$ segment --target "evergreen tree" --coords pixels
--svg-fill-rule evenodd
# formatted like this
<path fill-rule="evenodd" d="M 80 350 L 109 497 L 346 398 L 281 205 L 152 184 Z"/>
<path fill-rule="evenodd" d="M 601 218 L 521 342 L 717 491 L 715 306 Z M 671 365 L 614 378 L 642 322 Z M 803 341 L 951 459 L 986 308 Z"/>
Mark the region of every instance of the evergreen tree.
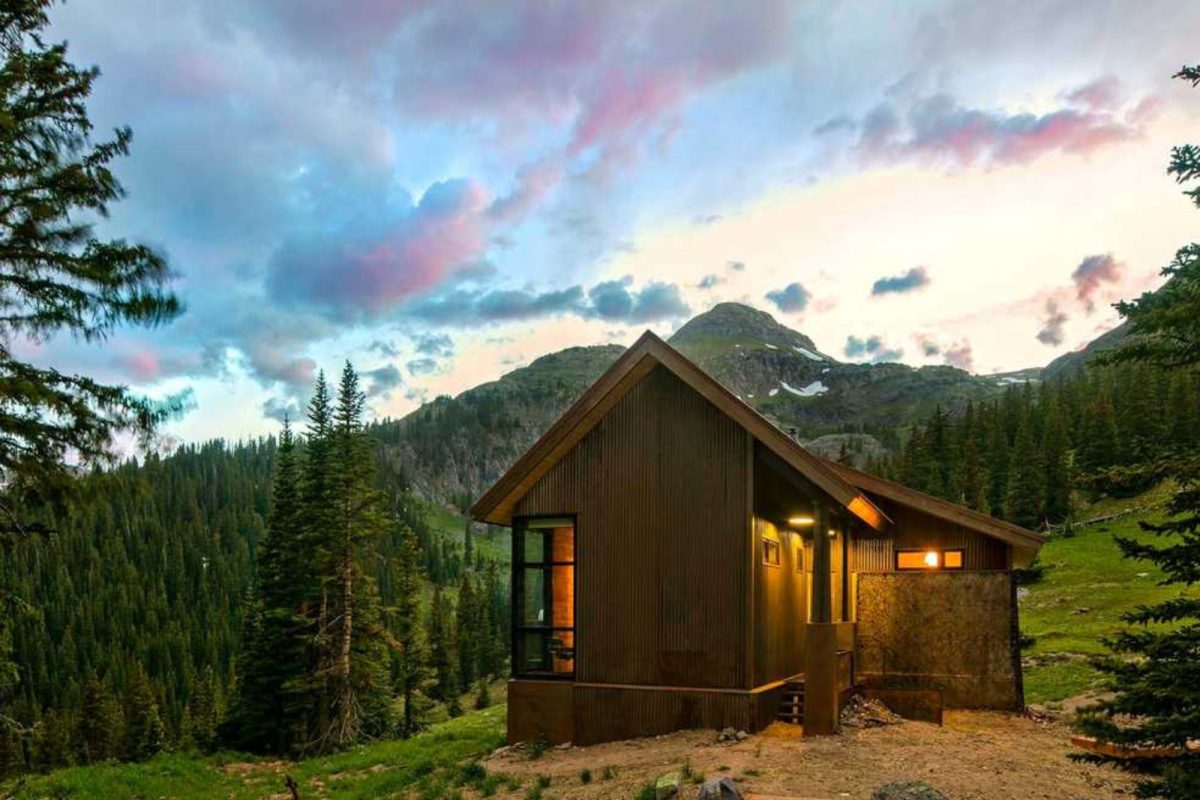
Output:
<path fill-rule="evenodd" d="M 1006 518 L 1019 525 L 1029 528 L 1038 527 L 1044 500 L 1044 471 L 1041 458 L 1034 441 L 1033 426 L 1029 415 L 1025 415 L 1019 424 L 1012 452 L 1005 507 Z"/>
<path fill-rule="evenodd" d="M 1069 515 L 1071 508 L 1071 481 L 1069 457 L 1069 442 L 1065 420 L 1061 408 L 1055 400 L 1050 400 L 1044 413 L 1045 421 L 1041 450 L 1045 471 L 1043 480 L 1044 496 L 1043 517 L 1053 522 L 1060 522 Z"/>
<path fill-rule="evenodd" d="M 215 746 L 218 725 L 221 717 L 220 700 L 218 696 L 218 688 L 211 666 L 196 683 L 192 697 L 187 708 L 190 714 L 190 735 L 192 743 L 203 752 L 210 752 Z"/>
<path fill-rule="evenodd" d="M 124 758 L 134 761 L 147 759 L 162 750 L 166 742 L 166 732 L 160 714 L 160 708 L 152 685 L 144 670 L 139 666 L 134 675 L 125 716 L 127 721 L 123 754 Z"/>
<path fill-rule="evenodd" d="M 480 646 L 487 644 L 483 639 L 484 632 L 479 625 L 479 617 L 475 591 L 470 574 L 465 569 L 461 576 L 457 603 L 455 611 L 455 626 L 457 634 L 459 673 L 458 692 L 466 692 L 474 686 L 478 673 Z"/>
<path fill-rule="evenodd" d="M 81 756 L 84 763 L 96 763 L 108 760 L 117 756 L 123 724 L 119 704 L 105 685 L 93 673 L 85 688 L 79 729 Z"/>
<path fill-rule="evenodd" d="M 1200 737 L 1200 598 L 1185 589 L 1178 596 L 1131 612 L 1124 618 L 1132 626 L 1108 641 L 1114 654 L 1102 662 L 1114 697 L 1101 701 L 1084 713 L 1081 728 L 1102 740 L 1144 748 L 1171 748 L 1182 754 L 1172 758 L 1146 759 L 1151 776 L 1140 784 L 1138 794 L 1144 797 L 1193 798 L 1200 796 L 1200 755 L 1187 747 Z M 1179 250 L 1172 264 L 1164 269 L 1165 285 L 1132 301 L 1118 304 L 1118 310 L 1130 323 L 1132 336 L 1127 345 L 1108 355 L 1108 362 L 1134 361 L 1184 373 L 1191 379 L 1200 368 L 1200 244 L 1190 244 Z M 1169 519 L 1159 524 L 1141 522 L 1143 529 L 1163 537 L 1164 543 L 1144 543 L 1123 536 L 1117 541 L 1126 557 L 1150 561 L 1162 569 L 1168 583 L 1185 588 L 1200 583 L 1200 451 L 1194 446 L 1176 446 L 1168 451 L 1165 466 L 1180 488 L 1168 503 Z M 1174 148 L 1169 171 L 1180 183 L 1200 181 L 1200 146 L 1186 145 Z M 1200 66 L 1185 68 L 1176 76 L 1200 86 Z M 1185 192 L 1200 206 L 1199 185 Z"/>
<path fill-rule="evenodd" d="M 459 685 L 457 656 L 457 650 L 449 605 L 440 586 L 435 586 L 428 622 L 428 637 L 430 644 L 430 664 L 434 677 L 432 696 L 439 700 L 448 701 L 457 696 Z"/>
<path fill-rule="evenodd" d="M 425 633 L 420 621 L 420 595 L 423 579 L 422 558 L 417 537 L 411 530 L 405 529 L 401 535 L 401 546 L 396 558 L 398 573 L 396 577 L 396 600 L 393 617 L 398 648 L 397 657 L 397 681 L 403 712 L 400 728 L 401 735 L 407 737 L 415 734 L 426 726 L 430 702 L 427 696 L 435 680 L 428 665 L 429 655 Z"/>
<path fill-rule="evenodd" d="M 360 566 L 360 557 L 376 555 L 376 543 L 388 525 L 383 509 L 383 495 L 375 485 L 374 446 L 362 429 L 366 395 L 359 389 L 358 376 L 348 361 L 341 376 L 337 406 L 333 418 L 331 460 L 333 468 L 331 494 L 334 526 L 329 532 L 327 581 L 337 588 L 332 603 L 335 615 L 334 654 L 332 658 L 333 708 L 332 727 L 323 735 L 334 747 L 344 747 L 359 741 L 363 736 L 378 735 L 390 725 L 390 699 L 386 665 L 388 657 L 382 634 L 381 612 L 374 583 Z"/>

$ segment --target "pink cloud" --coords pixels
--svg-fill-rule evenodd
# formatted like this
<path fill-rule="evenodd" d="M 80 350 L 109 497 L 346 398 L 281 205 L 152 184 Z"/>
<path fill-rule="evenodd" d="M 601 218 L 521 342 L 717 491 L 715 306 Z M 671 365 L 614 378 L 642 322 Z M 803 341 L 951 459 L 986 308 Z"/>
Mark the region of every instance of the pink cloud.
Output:
<path fill-rule="evenodd" d="M 944 363 L 958 368 L 968 372 L 974 372 L 974 362 L 972 346 L 968 340 L 964 339 L 946 348 L 943 354 Z"/>
<path fill-rule="evenodd" d="M 1115 259 L 1111 253 L 1086 256 L 1071 274 L 1078 299 L 1085 304 L 1089 313 L 1094 309 L 1096 296 L 1102 289 L 1104 285 L 1118 282 L 1122 277 L 1124 265 Z"/>

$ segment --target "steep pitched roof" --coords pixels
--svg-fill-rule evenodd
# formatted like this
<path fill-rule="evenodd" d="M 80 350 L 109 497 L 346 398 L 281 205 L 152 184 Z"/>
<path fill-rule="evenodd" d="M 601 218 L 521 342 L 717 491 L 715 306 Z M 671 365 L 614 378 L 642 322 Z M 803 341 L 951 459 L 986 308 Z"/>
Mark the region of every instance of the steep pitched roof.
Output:
<path fill-rule="evenodd" d="M 1045 535 L 1034 532 L 1022 527 L 974 510 L 830 460 L 822 459 L 826 465 L 844 480 L 859 489 L 868 493 L 920 511 L 1003 541 L 1014 548 L 1014 562 L 1016 566 L 1027 566 L 1046 539 Z"/>
<path fill-rule="evenodd" d="M 520 498 L 631 389 L 655 366 L 663 366 L 711 402 L 814 484 L 868 525 L 882 531 L 890 521 L 864 494 L 842 479 L 821 459 L 813 455 L 693 363 L 648 330 L 625 352 L 471 508 L 472 518 L 505 526 L 511 523 L 512 512 Z"/>

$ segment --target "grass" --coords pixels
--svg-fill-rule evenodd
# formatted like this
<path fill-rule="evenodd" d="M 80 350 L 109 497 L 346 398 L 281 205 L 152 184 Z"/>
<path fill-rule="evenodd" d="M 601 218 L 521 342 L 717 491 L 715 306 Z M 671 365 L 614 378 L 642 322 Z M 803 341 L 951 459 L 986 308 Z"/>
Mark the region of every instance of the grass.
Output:
<path fill-rule="evenodd" d="M 1161 520 L 1162 512 L 1158 508 L 1055 535 L 1043 546 L 1038 560 L 1047 568 L 1043 579 L 1029 588 L 1020 605 L 1022 631 L 1036 640 L 1023 654 L 1032 663 L 1024 670 L 1027 701 L 1036 703 L 1055 702 L 1080 694 L 1096 686 L 1098 676 L 1088 663 L 1089 656 L 1105 652 L 1102 639 L 1122 627 L 1121 615 L 1139 606 L 1154 603 L 1178 595 L 1179 587 L 1158 585 L 1162 574 L 1150 563 L 1124 559 L 1112 537 L 1119 535 L 1147 541 L 1158 538 L 1141 530 L 1137 522 Z M 1136 499 L 1098 503 L 1077 515 L 1083 518 L 1103 516 L 1129 507 L 1155 505 L 1165 499 L 1169 490 L 1162 486 Z"/>
<path fill-rule="evenodd" d="M 301 797 L 364 800 L 368 798 L 434 797 L 453 796 L 461 786 L 470 785 L 489 795 L 501 781 L 512 787 L 512 780 L 488 774 L 476 760 L 502 743 L 506 706 L 498 705 L 436 725 L 427 732 L 407 740 L 381 741 L 342 753 L 294 762 L 280 762 L 229 753 L 206 757 L 178 753 L 164 754 L 141 764 L 117 764 L 69 768 L 12 782 L 0 788 L 0 795 L 19 800 L 38 798 L 69 798 L 79 800 L 114 798 L 180 800 L 250 800 L 284 792 L 284 774 L 290 774 L 300 785 Z"/>

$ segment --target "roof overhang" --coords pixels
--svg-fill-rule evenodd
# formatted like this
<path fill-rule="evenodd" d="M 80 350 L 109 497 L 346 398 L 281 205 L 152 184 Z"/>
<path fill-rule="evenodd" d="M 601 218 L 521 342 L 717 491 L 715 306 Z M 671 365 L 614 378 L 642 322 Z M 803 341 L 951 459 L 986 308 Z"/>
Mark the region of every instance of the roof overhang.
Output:
<path fill-rule="evenodd" d="M 902 485 L 830 460 L 822 460 L 846 482 L 865 492 L 917 510 L 1004 542 L 1012 547 L 1014 567 L 1028 567 L 1048 537 L 1022 527 L 943 499 L 906 487 Z"/>

